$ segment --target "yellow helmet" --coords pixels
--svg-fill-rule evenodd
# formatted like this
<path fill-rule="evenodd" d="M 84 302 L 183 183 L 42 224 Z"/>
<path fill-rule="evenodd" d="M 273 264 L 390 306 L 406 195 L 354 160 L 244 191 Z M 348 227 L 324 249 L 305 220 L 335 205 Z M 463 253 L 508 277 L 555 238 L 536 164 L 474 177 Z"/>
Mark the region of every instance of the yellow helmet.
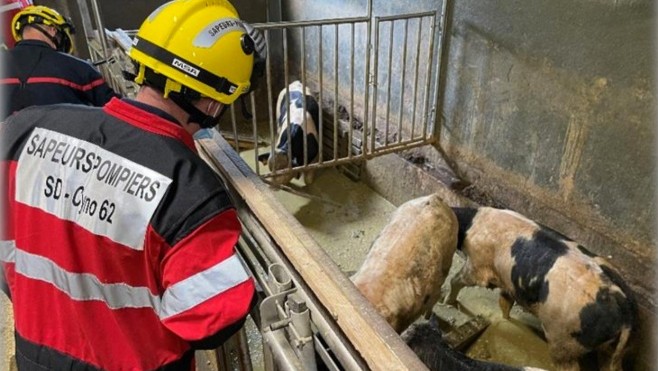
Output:
<path fill-rule="evenodd" d="M 41 24 L 54 27 L 58 30 L 58 34 L 52 40 L 58 50 L 68 53 L 73 51 L 72 35 L 75 33 L 75 29 L 70 19 L 66 19 L 59 13 L 53 9 L 45 6 L 37 5 L 30 5 L 21 10 L 13 17 L 12 24 L 12 33 L 15 41 L 22 41 L 22 31 L 26 25 L 36 25 Z M 43 30 L 39 28 L 43 33 Z"/>
<path fill-rule="evenodd" d="M 231 104 L 249 89 L 254 57 L 254 43 L 247 33 L 234 7 L 227 0 L 173 0 L 159 7 L 143 22 L 134 39 L 130 55 L 140 66 L 135 80 L 139 85 L 149 80 L 148 69 L 167 78 L 163 88 L 165 98 L 172 92 L 186 93 L 187 89 L 225 104 Z"/>

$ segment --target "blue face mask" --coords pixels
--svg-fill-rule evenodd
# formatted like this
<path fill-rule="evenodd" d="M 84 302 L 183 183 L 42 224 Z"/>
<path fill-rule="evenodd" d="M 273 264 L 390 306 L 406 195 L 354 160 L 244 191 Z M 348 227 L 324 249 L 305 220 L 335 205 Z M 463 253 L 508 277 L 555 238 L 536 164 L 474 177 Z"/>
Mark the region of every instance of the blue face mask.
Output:
<path fill-rule="evenodd" d="M 213 137 L 213 132 L 215 131 L 211 128 L 202 128 L 193 134 L 193 138 L 194 140 L 205 139 L 209 139 Z"/>

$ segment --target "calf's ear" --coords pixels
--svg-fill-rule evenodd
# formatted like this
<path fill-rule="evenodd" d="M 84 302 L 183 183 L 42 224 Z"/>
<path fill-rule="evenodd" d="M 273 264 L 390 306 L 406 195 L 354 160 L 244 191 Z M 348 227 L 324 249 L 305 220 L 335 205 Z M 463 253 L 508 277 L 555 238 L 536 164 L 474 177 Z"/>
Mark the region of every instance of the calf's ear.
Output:
<path fill-rule="evenodd" d="M 428 321 L 431 327 L 436 329 L 440 331 L 439 317 L 432 311 L 430 315 L 430 317 Z"/>
<path fill-rule="evenodd" d="M 270 154 L 268 153 L 263 153 L 265 154 L 260 154 L 258 157 L 258 161 L 264 165 L 267 165 Z"/>

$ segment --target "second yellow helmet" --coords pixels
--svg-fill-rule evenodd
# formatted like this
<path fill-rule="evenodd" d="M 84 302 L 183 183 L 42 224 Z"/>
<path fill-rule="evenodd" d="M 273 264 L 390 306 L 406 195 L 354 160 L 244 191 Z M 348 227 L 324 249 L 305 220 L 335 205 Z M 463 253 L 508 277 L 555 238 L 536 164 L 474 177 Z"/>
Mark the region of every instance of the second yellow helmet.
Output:
<path fill-rule="evenodd" d="M 73 52 L 73 47 L 72 36 L 75 32 L 75 28 L 70 20 L 65 18 L 59 13 L 53 9 L 45 6 L 37 5 L 32 5 L 24 8 L 13 17 L 12 24 L 12 34 L 16 42 L 22 40 L 22 32 L 25 27 L 29 25 L 36 25 L 41 24 L 55 27 L 60 34 L 60 38 L 55 43 L 58 50 L 68 53 Z"/>

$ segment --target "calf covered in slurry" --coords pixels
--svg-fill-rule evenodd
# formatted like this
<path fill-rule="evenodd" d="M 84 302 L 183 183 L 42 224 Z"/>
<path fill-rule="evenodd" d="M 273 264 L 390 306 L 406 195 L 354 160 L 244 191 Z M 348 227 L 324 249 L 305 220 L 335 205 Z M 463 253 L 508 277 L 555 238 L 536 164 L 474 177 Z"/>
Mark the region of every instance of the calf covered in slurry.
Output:
<path fill-rule="evenodd" d="M 359 290 L 398 333 L 404 330 L 422 314 L 429 316 L 433 307 L 441 296 L 441 287 L 450 269 L 457 242 L 457 220 L 452 210 L 442 201 L 438 195 L 434 194 L 411 200 L 403 204 L 394 212 L 389 222 L 382 230 L 374 242 L 359 270 L 352 276 L 352 280 Z"/>
<path fill-rule="evenodd" d="M 277 126 L 277 141 L 272 153 L 263 154 L 258 157 L 259 161 L 267 164 L 270 171 L 274 171 L 306 165 L 317 161 L 321 148 L 318 140 L 319 122 L 319 104 L 308 88 L 299 81 L 294 81 L 281 91 L 276 104 Z M 296 175 L 292 173 L 277 175 L 272 177 L 272 183 L 279 185 L 289 183 Z M 307 169 L 303 171 L 305 184 L 311 184 L 314 179 L 314 170 Z M 300 173 L 296 173 L 298 178 Z"/>
<path fill-rule="evenodd" d="M 637 307 L 631 291 L 619 274 L 605 259 L 585 253 L 583 247 L 557 232 L 528 219 L 520 214 L 512 211 L 487 207 L 474 208 L 453 208 L 459 221 L 458 249 L 464 252 L 467 258 L 461 270 L 452 280 L 450 293 L 446 298 L 445 303 L 455 303 L 459 291 L 462 287 L 476 285 L 484 287 L 501 289 L 499 301 L 504 317 L 508 319 L 511 308 L 515 301 L 538 317 L 542 324 L 552 358 L 560 370 L 579 370 L 579 361 L 590 352 L 596 352 L 602 370 L 620 370 L 631 332 L 636 327 Z"/>
<path fill-rule="evenodd" d="M 541 369 L 529 367 L 516 367 L 499 363 L 484 361 L 471 358 L 461 352 L 450 347 L 443 339 L 442 331 L 440 329 L 437 317 L 433 314 L 428 322 L 418 322 L 413 324 L 401 334 L 402 338 L 409 347 L 428 368 L 431 371 L 443 371 L 447 370 L 464 371 L 529 371 L 531 370 L 540 371 Z"/>

